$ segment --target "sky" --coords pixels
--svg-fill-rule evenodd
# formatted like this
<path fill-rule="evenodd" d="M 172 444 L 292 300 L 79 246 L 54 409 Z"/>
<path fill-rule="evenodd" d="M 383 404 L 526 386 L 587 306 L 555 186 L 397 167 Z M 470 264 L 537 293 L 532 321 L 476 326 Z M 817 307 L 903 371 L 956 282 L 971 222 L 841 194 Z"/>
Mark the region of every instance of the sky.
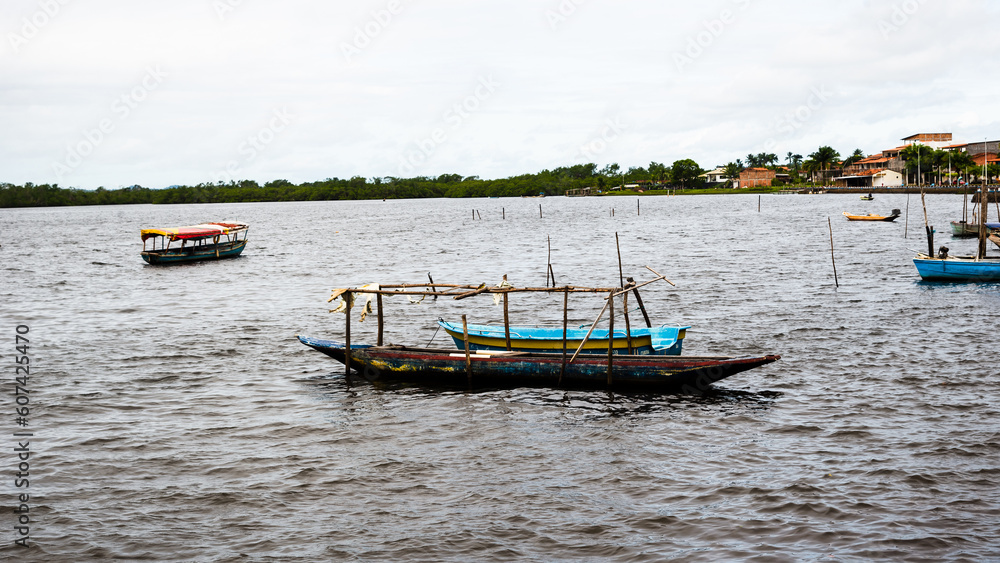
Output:
<path fill-rule="evenodd" d="M 901 138 L 921 132 L 952 132 L 957 142 L 1000 139 L 1000 88 L 995 56 L 1000 52 L 1000 3 L 995 0 L 711 0 L 696 2 L 637 0 L 363 0 L 326 2 L 247 0 L 2 0 L 0 16 L 0 182 L 47 184 L 88 189 L 140 185 L 153 188 L 244 180 L 307 182 L 331 178 L 459 175 L 501 178 L 583 163 L 618 164 L 624 169 L 691 158 L 706 170 L 759 152 L 805 155 L 829 144 L 846 157 L 857 148 L 868 154 L 901 145 Z"/>

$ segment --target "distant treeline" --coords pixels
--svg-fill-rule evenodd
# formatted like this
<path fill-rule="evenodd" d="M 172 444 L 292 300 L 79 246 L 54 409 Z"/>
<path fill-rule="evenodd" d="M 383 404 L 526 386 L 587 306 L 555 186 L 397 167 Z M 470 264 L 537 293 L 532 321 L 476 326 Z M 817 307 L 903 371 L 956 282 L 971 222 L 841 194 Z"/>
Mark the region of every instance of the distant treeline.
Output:
<path fill-rule="evenodd" d="M 436 177 L 396 178 L 392 177 L 367 179 L 359 176 L 349 179 L 329 178 L 322 181 L 294 184 L 286 180 L 274 180 L 261 186 L 253 180 L 152 189 L 137 185 L 125 188 L 88 190 L 60 187 L 56 185 L 27 183 L 21 186 L 5 183 L 0 184 L 0 207 L 33 207 L 87 205 L 216 203 L 278 201 L 490 197 L 513 197 L 543 194 L 560 196 L 568 190 L 587 187 L 604 188 L 641 180 L 663 185 L 672 184 L 689 188 L 699 187 L 701 170 L 692 160 L 682 160 L 669 167 L 653 162 L 649 168 L 631 168 L 625 173 L 615 163 L 599 171 L 596 164 L 582 164 L 502 179 L 484 180 L 476 176 L 465 177 L 455 174 L 447 174 Z"/>

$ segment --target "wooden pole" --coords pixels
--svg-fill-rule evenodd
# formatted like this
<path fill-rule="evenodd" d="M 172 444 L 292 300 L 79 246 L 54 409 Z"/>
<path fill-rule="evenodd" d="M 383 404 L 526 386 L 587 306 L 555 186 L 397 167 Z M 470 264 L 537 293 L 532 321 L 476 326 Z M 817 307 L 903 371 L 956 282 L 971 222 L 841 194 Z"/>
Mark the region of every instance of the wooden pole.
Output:
<path fill-rule="evenodd" d="M 618 263 L 620 276 L 620 286 L 624 288 L 624 279 L 622 265 L 621 257 L 619 239 L 617 231 L 615 234 L 616 242 L 616 246 L 618 259 Z"/>
<path fill-rule="evenodd" d="M 929 224 L 926 208 L 925 195 L 922 185 L 920 191 L 924 217 L 925 221 L 925 229 L 927 238 L 928 250 L 927 256 L 934 257 L 933 228 Z"/>
<path fill-rule="evenodd" d="M 640 201 L 638 197 L 637 199 L 637 216 L 641 214 L 640 211 Z"/>
<path fill-rule="evenodd" d="M 643 315 L 647 328 L 651 328 L 651 322 L 640 296 L 637 288 L 633 288 L 632 291 L 637 301 L 637 303 Z M 630 277 L 631 278 L 626 278 L 630 285 L 634 285 L 634 279 Z"/>
<path fill-rule="evenodd" d="M 509 319 L 509 304 L 508 293 L 503 293 L 503 306 L 504 322 L 505 336 L 506 350 L 511 351 L 512 349 L 510 334 Z M 506 283 L 508 275 L 504 274 L 503 279 Z"/>
<path fill-rule="evenodd" d="M 539 213 L 541 219 L 542 217 L 542 206 L 543 205 L 539 204 Z"/>
<path fill-rule="evenodd" d="M 376 294 L 377 316 L 377 346 L 383 346 L 383 330 L 384 326 L 383 311 L 383 301 L 382 294 Z"/>
<path fill-rule="evenodd" d="M 551 264 L 552 263 L 548 264 L 548 273 L 551 278 L 552 282 L 552 286 L 554 290 L 556 284 L 556 282 L 552 268 Z"/>
<path fill-rule="evenodd" d="M 467 380 L 470 385 L 472 381 L 472 374 L 470 350 L 468 332 L 468 328 L 466 315 L 462 315 L 463 329 L 463 335 L 465 358 L 466 362 Z"/>
<path fill-rule="evenodd" d="M 505 208 L 502 207 L 502 219 L 505 220 Z"/>
<path fill-rule="evenodd" d="M 546 284 L 546 287 L 549 287 L 549 282 L 551 271 L 551 237 L 547 236 L 548 253 L 547 258 Z M 553 279 L 553 288 L 555 284 Z"/>
<path fill-rule="evenodd" d="M 607 384 L 610 388 L 612 384 L 613 356 L 614 332 L 614 304 L 613 306 L 614 297 L 613 293 L 608 297 L 609 311 L 608 366 L 607 373 Z"/>
<path fill-rule="evenodd" d="M 909 196 L 910 194 L 908 190 L 907 192 L 906 203 L 906 214 L 904 228 L 904 238 L 909 238 L 907 237 L 908 227 L 908 218 Z"/>
<path fill-rule="evenodd" d="M 562 361 L 560 374 L 558 384 L 561 385 L 565 372 L 567 361 L 567 343 L 568 321 L 568 297 L 569 293 L 568 286 L 564 292 L 564 311 L 563 326 L 562 349 Z"/>
<path fill-rule="evenodd" d="M 351 313 L 353 297 L 353 292 L 347 291 L 344 297 L 346 305 L 345 318 L 345 376 L 347 384 L 350 385 L 351 381 Z"/>
<path fill-rule="evenodd" d="M 596 327 L 600 320 L 603 316 L 604 312 L 609 306 L 608 301 L 606 301 L 602 309 L 587 333 L 583 339 L 572 357 L 568 363 L 573 363 L 583 348 Z"/>
<path fill-rule="evenodd" d="M 758 212 L 762 211 L 761 210 L 761 195 L 759 195 L 758 198 Z"/>
<path fill-rule="evenodd" d="M 833 265 L 833 269 L 835 278 L 835 286 L 839 289 L 839 283 L 835 266 L 834 247 L 832 232 L 832 222 L 828 216 L 828 224 L 830 235 L 830 239 L 831 257 Z"/>
<path fill-rule="evenodd" d="M 428 272 L 428 278 L 430 282 L 432 289 L 434 289 L 434 282 L 431 276 L 430 272 Z M 439 296 L 435 295 L 434 294 L 433 298 L 435 301 L 438 297 Z"/>
<path fill-rule="evenodd" d="M 630 322 L 628 314 L 628 294 L 627 292 L 623 294 L 623 314 L 625 323 L 627 351 L 628 355 L 632 355 L 633 351 L 632 341 L 630 329 Z"/>

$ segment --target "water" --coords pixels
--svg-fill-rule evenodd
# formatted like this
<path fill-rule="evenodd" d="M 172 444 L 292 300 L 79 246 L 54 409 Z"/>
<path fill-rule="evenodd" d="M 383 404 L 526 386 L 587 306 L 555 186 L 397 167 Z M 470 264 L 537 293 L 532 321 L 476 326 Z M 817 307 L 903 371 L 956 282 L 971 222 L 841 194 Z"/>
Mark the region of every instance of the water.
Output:
<path fill-rule="evenodd" d="M 0 210 L 0 329 L 5 333 L 3 474 L 0 558 L 55 561 L 126 559 L 216 561 L 408 560 L 423 561 L 516 560 L 849 560 L 974 561 L 1000 558 L 1000 409 L 995 324 L 1000 308 L 1000 285 L 920 283 L 910 259 L 926 246 L 919 196 L 910 196 L 907 239 L 903 223 L 848 223 L 840 212 L 907 210 L 906 196 L 763 196 L 748 196 L 643 197 L 631 197 L 278 203 Z M 619 235 L 624 275 L 650 280 L 649 265 L 678 285 L 657 282 L 642 293 L 654 322 L 690 325 L 685 354 L 782 354 L 782 361 L 726 379 L 708 396 L 615 394 L 551 389 L 512 389 L 469 392 L 344 382 L 342 365 L 298 343 L 294 335 L 342 338 L 344 318 L 327 312 L 330 289 L 373 282 L 405 282 L 498 283 L 504 273 L 514 285 L 544 286 L 548 249 L 559 284 L 614 285 L 619 280 L 615 234 Z M 139 229 L 223 219 L 250 222 L 250 245 L 239 259 L 169 267 L 148 267 L 139 257 Z M 434 328 L 437 317 L 496 322 L 503 314 L 487 297 L 461 301 L 386 299 L 386 341 L 409 344 L 448 343 Z M 30 413 L 28 427 L 15 427 L 12 362 L 16 325 L 30 326 Z M 929 219 L 953 254 L 972 250 L 976 242 L 950 239 L 947 222 L 961 214 L 961 196 L 937 195 L 926 199 Z M 561 296 L 514 296 L 511 322 L 561 321 Z M 31 431 L 30 488 L 14 487 L 16 432 Z M 16 494 L 30 492 L 30 551 L 14 545 Z M 601 308 L 598 296 L 572 296 L 570 322 L 589 324 Z M 354 342 L 374 341 L 374 319 L 351 327 Z M 827 218 L 832 218 L 839 289 L 834 283 Z"/>

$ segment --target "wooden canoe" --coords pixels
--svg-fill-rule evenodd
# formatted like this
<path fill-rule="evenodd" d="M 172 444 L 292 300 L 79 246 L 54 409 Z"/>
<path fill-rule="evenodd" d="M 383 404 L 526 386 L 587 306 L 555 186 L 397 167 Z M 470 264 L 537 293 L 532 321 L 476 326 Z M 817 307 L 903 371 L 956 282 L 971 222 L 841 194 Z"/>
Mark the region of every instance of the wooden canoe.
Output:
<path fill-rule="evenodd" d="M 389 380 L 486 387 L 530 386 L 553 387 L 560 385 L 569 387 L 608 388 L 608 356 L 581 355 L 571 364 L 562 354 L 519 352 L 478 352 L 469 356 L 453 349 L 431 349 L 396 346 L 351 345 L 351 368 L 368 380 Z M 613 357 L 611 372 L 611 387 L 618 389 L 657 390 L 680 390 L 686 392 L 703 392 L 716 382 L 738 373 L 777 361 L 781 356 L 771 355 L 757 357 L 622 355 Z M 346 361 L 345 345 L 341 342 L 298 336 L 300 342 L 329 356 L 342 363 Z"/>
<path fill-rule="evenodd" d="M 844 211 L 843 214 L 849 221 L 870 221 L 891 222 L 900 216 L 899 215 L 898 210 L 894 210 L 894 213 L 887 216 L 873 214 L 859 215 L 854 215 Z"/>

